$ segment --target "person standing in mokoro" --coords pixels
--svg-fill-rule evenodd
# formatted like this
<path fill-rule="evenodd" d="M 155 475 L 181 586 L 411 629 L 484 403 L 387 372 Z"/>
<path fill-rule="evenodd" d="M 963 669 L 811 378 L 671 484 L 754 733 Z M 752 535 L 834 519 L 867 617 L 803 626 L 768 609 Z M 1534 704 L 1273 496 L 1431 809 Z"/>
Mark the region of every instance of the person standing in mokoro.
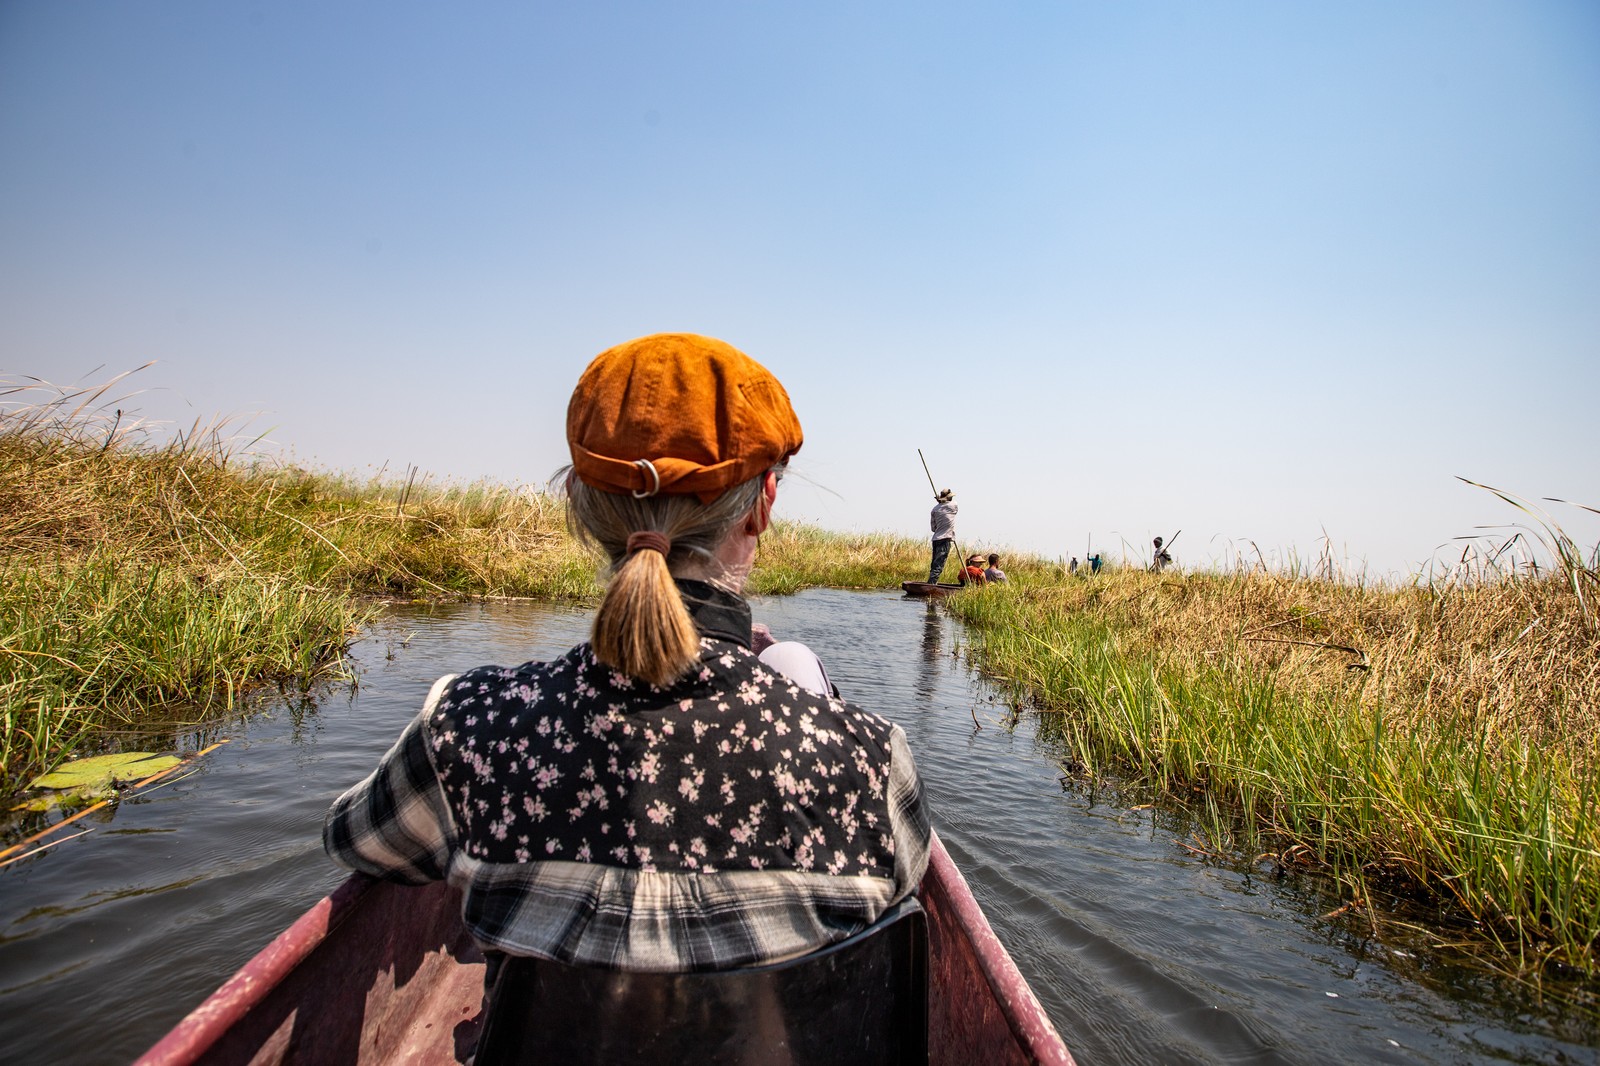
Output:
<path fill-rule="evenodd" d="M 930 523 L 932 538 L 932 556 L 928 580 L 930 584 L 937 583 L 946 561 L 955 543 L 955 518 L 958 510 L 952 489 L 946 488 L 934 496 L 936 502 L 931 512 Z"/>

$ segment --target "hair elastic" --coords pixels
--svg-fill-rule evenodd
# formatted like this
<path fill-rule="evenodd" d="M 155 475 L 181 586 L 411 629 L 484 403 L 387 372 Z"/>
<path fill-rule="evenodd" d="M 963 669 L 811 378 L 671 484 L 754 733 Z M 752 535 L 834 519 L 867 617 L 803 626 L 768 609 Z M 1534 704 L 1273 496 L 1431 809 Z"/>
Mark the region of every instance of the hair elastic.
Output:
<path fill-rule="evenodd" d="M 671 548 L 671 540 L 663 534 L 655 531 L 644 530 L 635 532 L 630 534 L 626 543 L 627 554 L 631 555 L 635 552 L 644 549 L 653 550 L 665 557 L 669 555 Z"/>

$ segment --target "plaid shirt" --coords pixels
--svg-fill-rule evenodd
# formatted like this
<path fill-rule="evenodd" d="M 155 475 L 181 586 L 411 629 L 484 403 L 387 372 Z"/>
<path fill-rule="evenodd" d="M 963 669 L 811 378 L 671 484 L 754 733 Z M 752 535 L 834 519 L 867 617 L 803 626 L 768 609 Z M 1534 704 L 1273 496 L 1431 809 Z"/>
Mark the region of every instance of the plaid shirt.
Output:
<path fill-rule="evenodd" d="M 411 884 L 447 878 L 464 892 L 464 919 L 485 949 L 619 969 L 680 972 L 758 965 L 808 952 L 861 930 L 916 887 L 927 864 L 929 832 L 916 771 L 901 727 L 834 697 L 812 694 L 765 667 L 750 650 L 750 611 L 744 601 L 698 582 L 678 582 L 701 634 L 699 665 L 666 689 L 631 679 L 597 661 L 587 643 L 550 662 L 477 669 L 436 681 L 424 706 L 371 775 L 335 801 L 323 830 L 327 852 L 350 869 Z"/>

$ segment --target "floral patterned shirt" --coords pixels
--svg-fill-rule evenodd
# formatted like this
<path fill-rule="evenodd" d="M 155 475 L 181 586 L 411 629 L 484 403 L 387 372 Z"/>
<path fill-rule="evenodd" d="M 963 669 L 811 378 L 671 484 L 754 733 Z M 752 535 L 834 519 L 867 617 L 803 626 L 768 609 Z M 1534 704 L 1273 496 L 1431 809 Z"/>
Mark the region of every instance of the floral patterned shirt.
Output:
<path fill-rule="evenodd" d="M 699 663 L 664 689 L 628 677 L 598 661 L 586 643 L 553 661 L 482 667 L 438 680 L 421 711 L 371 776 L 335 801 L 323 835 L 331 856 L 352 869 L 411 883 L 446 878 L 463 889 L 466 924 L 485 948 L 616 968 L 676 972 L 756 965 L 801 954 L 860 931 L 916 887 L 926 866 L 929 831 L 914 765 L 901 728 L 850 704 L 800 687 L 761 663 L 750 650 L 750 612 L 744 601 L 701 583 L 682 581 L 679 586 L 701 633 Z"/>

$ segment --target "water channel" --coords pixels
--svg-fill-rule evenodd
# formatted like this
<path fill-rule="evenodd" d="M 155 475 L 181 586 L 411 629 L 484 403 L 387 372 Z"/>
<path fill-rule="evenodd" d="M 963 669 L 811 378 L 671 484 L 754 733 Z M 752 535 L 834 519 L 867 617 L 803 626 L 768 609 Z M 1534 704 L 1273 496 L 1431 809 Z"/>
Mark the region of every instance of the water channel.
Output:
<path fill-rule="evenodd" d="M 1080 1063 L 1596 1063 L 1600 1033 L 1482 986 L 1441 982 L 1413 952 L 1376 942 L 1319 917 L 1327 901 L 1315 891 L 1211 864 L 1180 847 L 1173 828 L 1149 812 L 1116 808 L 1063 784 L 1054 754 L 1026 716 L 1016 722 L 956 656 L 961 631 L 936 608 L 893 594 L 813 590 L 755 602 L 756 617 L 782 638 L 804 640 L 818 650 L 844 695 L 903 724 L 918 760 L 936 829 Z M 320 824 L 331 797 L 369 772 L 439 674 L 484 662 L 513 663 L 557 653 L 583 637 L 586 614 L 523 602 L 401 609 L 355 647 L 360 683 L 316 703 L 282 701 L 185 741 L 230 740 L 199 762 L 199 772 L 84 821 L 96 831 L 0 871 L 0 1062 L 122 1064 L 134 1058 L 342 877 L 320 849 Z"/>

